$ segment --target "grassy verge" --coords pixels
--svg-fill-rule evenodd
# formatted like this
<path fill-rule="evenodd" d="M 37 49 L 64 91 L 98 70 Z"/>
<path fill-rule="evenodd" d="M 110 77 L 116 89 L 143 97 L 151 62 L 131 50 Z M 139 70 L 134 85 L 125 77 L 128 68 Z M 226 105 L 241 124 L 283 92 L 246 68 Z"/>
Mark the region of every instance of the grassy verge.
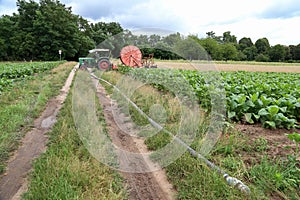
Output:
<path fill-rule="evenodd" d="M 47 151 L 39 158 L 34 162 L 34 169 L 30 177 L 30 184 L 28 192 L 24 195 L 25 199 L 111 199 L 126 199 L 126 193 L 122 187 L 122 179 L 118 174 L 99 162 L 91 156 L 84 146 L 76 130 L 72 113 L 72 93 L 71 90 L 58 116 L 57 122 L 51 132 L 48 133 L 49 137 L 49 142 Z M 104 123 L 104 120 L 101 108 L 99 104 L 97 105 L 99 120 Z"/>
<path fill-rule="evenodd" d="M 299 161 L 291 155 L 286 155 L 286 157 L 278 158 L 269 157 L 264 151 L 268 145 L 265 140 L 261 139 L 256 141 L 254 146 L 247 137 L 233 128 L 229 123 L 227 128 L 224 132 L 213 150 L 207 158 L 232 176 L 237 178 L 250 187 L 251 191 L 250 196 L 246 196 L 236 189 L 228 186 L 222 176 L 209 168 L 200 160 L 196 159 L 187 153 L 182 156 L 170 165 L 166 167 L 167 176 L 178 192 L 177 198 L 180 199 L 282 199 L 299 199 L 300 195 L 300 171 Z M 165 124 L 165 128 L 175 133 L 177 129 L 176 122 L 178 122 L 178 110 L 176 110 L 176 104 L 172 104 L 173 96 L 155 90 L 145 86 L 146 87 L 137 89 L 131 99 L 146 113 L 150 115 L 149 110 L 153 104 L 160 103 L 166 111 L 167 115 L 167 119 Z M 150 150 L 156 151 L 169 143 L 170 137 L 162 132 L 147 138 L 145 142 Z M 197 148 L 203 134 L 207 128 L 207 124 L 204 119 L 204 123 L 200 124 L 199 131 L 191 147 Z M 139 125 L 145 125 L 147 122 L 139 113 L 130 108 L 130 115 L 134 122 Z M 103 78 L 114 84 L 120 79 L 121 75 L 115 72 L 109 72 L 102 75 Z M 106 90 L 112 93 L 113 89 L 105 84 Z"/>
<path fill-rule="evenodd" d="M 0 96 L 0 131 L 1 129 L 0 138 L 0 174 L 5 170 L 6 162 L 14 150 L 17 149 L 19 141 L 28 130 L 32 127 L 34 119 L 38 117 L 45 107 L 48 100 L 52 97 L 58 95 L 60 90 L 69 74 L 70 71 L 76 63 L 72 62 L 63 64 L 49 71 L 44 72 L 23 80 L 17 82 L 11 87 L 5 90 Z"/>

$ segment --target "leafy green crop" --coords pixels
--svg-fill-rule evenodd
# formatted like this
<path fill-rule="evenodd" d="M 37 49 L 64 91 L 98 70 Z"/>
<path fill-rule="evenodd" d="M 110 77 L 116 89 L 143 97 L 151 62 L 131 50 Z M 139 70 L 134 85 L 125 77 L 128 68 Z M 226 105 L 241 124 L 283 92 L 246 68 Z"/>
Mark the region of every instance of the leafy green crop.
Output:
<path fill-rule="evenodd" d="M 201 106 L 210 110 L 211 106 L 211 97 L 216 93 L 213 91 L 222 91 L 226 93 L 227 109 L 227 117 L 229 120 L 238 121 L 251 124 L 257 123 L 261 123 L 263 127 L 270 128 L 299 128 L 300 110 L 300 73 L 254 72 L 247 72 L 243 71 L 231 72 L 219 72 L 218 76 L 225 90 L 216 88 L 216 84 L 211 81 L 219 81 L 209 78 L 217 72 L 203 72 L 187 70 L 134 69 L 131 69 L 130 74 L 143 81 L 150 82 L 152 85 L 160 90 L 168 90 L 171 88 L 177 90 L 184 90 L 180 85 L 184 82 L 180 81 L 183 75 L 193 89 Z M 184 94 L 185 91 L 180 92 Z"/>
<path fill-rule="evenodd" d="M 0 64 L 0 95 L 2 90 L 7 87 L 12 85 L 15 80 L 19 80 L 20 79 L 29 77 L 37 73 L 38 73 L 49 70 L 53 68 L 59 64 L 61 62 L 34 62 L 32 63 L 10 63 Z"/>

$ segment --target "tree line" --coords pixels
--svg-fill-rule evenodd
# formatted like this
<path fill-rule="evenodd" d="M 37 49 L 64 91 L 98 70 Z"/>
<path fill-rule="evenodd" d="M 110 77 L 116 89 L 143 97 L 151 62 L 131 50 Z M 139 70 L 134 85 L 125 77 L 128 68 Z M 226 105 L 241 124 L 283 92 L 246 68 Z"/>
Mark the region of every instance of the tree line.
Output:
<path fill-rule="evenodd" d="M 73 14 L 71 7 L 67 7 L 58 0 L 40 0 L 38 3 L 32 0 L 17 0 L 16 4 L 18 12 L 11 15 L 4 15 L 0 17 L 0 61 L 27 60 L 58 60 L 60 56 L 57 51 L 62 50 L 62 58 L 68 60 L 75 60 L 88 54 L 88 50 L 99 47 L 111 48 L 113 57 L 118 57 L 122 47 L 130 44 L 138 46 L 142 51 L 143 55 L 154 54 L 155 58 L 166 59 L 178 59 L 182 58 L 191 59 L 233 60 L 244 61 L 268 61 L 295 62 L 300 61 L 300 44 L 296 45 L 283 45 L 279 44 L 271 46 L 267 38 L 260 38 L 254 42 L 248 37 L 244 37 L 239 40 L 230 31 L 224 32 L 222 36 L 217 36 L 213 31 L 207 32 L 205 38 L 200 38 L 196 35 L 183 36 L 179 33 L 173 33 L 166 36 L 162 36 L 154 34 L 150 35 L 134 35 L 131 31 L 122 28 L 118 22 L 107 22 L 90 23 L 81 16 Z"/>
<path fill-rule="evenodd" d="M 200 38 L 196 35 L 190 35 L 186 37 L 182 36 L 178 33 L 169 35 L 160 39 L 158 35 L 152 35 L 148 37 L 148 43 L 144 42 L 146 45 L 147 53 L 155 53 L 155 55 L 162 59 L 178 59 L 178 55 L 187 59 L 197 60 L 201 59 L 208 60 L 226 60 L 244 61 L 273 62 L 300 62 L 300 44 L 296 45 L 284 45 L 278 44 L 274 46 L 270 46 L 268 39 L 264 37 L 259 39 L 254 42 L 248 37 L 244 37 L 237 41 L 237 36 L 232 35 L 230 31 L 224 32 L 222 36 L 216 36 L 214 32 L 212 31 L 206 33 L 206 38 Z M 166 52 L 162 52 L 156 48 L 170 50 L 176 54 L 174 55 Z M 156 38 L 156 44 L 155 46 L 152 39 Z M 156 49 L 151 48 L 154 46 Z"/>

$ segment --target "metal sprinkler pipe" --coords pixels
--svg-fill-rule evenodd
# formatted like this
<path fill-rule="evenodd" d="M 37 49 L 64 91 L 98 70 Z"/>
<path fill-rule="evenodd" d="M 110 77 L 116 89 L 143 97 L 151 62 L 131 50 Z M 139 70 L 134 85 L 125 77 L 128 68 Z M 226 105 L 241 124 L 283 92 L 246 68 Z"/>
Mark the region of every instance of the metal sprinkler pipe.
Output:
<path fill-rule="evenodd" d="M 151 124 L 151 125 L 160 130 L 162 130 L 171 136 L 176 141 L 183 146 L 189 151 L 191 155 L 205 162 L 206 165 L 210 168 L 217 171 L 218 173 L 222 174 L 228 185 L 233 186 L 233 187 L 238 189 L 242 192 L 248 195 L 251 193 L 251 192 L 248 186 L 246 185 L 241 181 L 236 178 L 229 175 L 224 171 L 213 163 L 197 152 L 192 148 L 180 139 L 167 130 L 164 129 L 161 125 L 156 122 L 146 114 L 133 102 L 114 85 L 111 83 L 101 78 L 99 78 L 92 73 L 91 72 L 91 76 L 96 79 L 101 81 L 111 86 L 119 92 L 136 110 L 142 115 L 147 118 L 147 119 Z"/>

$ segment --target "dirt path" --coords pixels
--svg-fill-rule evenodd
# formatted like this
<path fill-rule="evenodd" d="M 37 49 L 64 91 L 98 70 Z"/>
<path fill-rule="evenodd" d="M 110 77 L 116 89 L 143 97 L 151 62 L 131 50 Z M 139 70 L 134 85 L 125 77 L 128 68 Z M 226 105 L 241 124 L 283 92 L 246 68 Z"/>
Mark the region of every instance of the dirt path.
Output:
<path fill-rule="evenodd" d="M 97 90 L 97 95 L 99 99 L 100 104 L 102 105 L 103 111 L 106 121 L 111 139 L 114 144 L 115 145 L 123 149 L 131 152 L 142 153 L 147 153 L 148 151 L 142 139 L 135 137 L 133 137 L 122 130 L 126 129 L 130 129 L 131 132 L 135 132 L 132 124 L 119 112 L 116 104 L 112 104 L 111 99 L 106 94 L 105 89 L 101 86 L 97 80 L 94 80 Z M 126 184 L 128 188 L 129 192 L 129 199 L 143 199 L 141 200 L 149 199 L 153 200 L 154 199 L 175 199 L 174 195 L 175 193 L 172 186 L 168 181 L 164 170 L 157 170 L 153 172 L 144 173 L 140 173 L 120 172 L 126 180 Z M 141 168 L 150 168 L 155 165 L 148 158 L 136 160 L 132 160 L 125 157 L 119 156 L 120 164 L 125 168 L 129 166 L 132 168 L 132 171 L 141 171 Z M 120 114 L 112 114 L 118 112 Z"/>
<path fill-rule="evenodd" d="M 198 64 L 194 65 L 199 67 L 196 68 L 188 62 L 181 63 L 179 62 L 171 62 L 173 61 L 167 62 L 159 62 L 159 61 L 155 63 L 157 64 L 159 68 L 172 69 L 179 69 L 196 70 L 194 69 L 201 70 L 207 70 L 228 71 L 242 71 L 263 72 L 295 72 L 299 73 L 300 71 L 300 66 L 281 66 L 261 65 L 241 64 L 220 64 L 212 62 L 213 63 L 207 64 Z"/>
<path fill-rule="evenodd" d="M 22 194 L 27 190 L 27 184 L 26 177 L 28 173 L 32 167 L 32 161 L 42 153 L 46 150 L 47 137 L 46 133 L 52 128 L 56 121 L 56 117 L 64 102 L 66 98 L 70 88 L 76 69 L 79 65 L 76 65 L 69 75 L 69 76 L 60 92 L 58 96 L 49 100 L 45 109 L 39 118 L 34 121 L 34 128 L 30 132 L 26 133 L 25 137 L 22 139 L 21 144 L 17 151 L 15 153 L 14 157 L 9 160 L 7 170 L 5 174 L 0 181 L 0 200 L 5 200 L 14 199 L 12 200 L 20 199 Z"/>

